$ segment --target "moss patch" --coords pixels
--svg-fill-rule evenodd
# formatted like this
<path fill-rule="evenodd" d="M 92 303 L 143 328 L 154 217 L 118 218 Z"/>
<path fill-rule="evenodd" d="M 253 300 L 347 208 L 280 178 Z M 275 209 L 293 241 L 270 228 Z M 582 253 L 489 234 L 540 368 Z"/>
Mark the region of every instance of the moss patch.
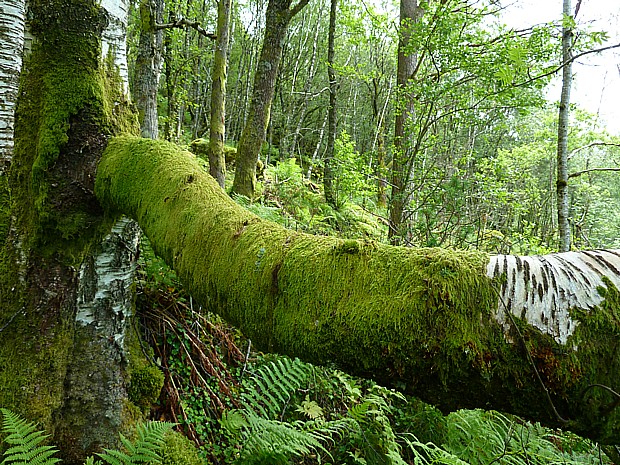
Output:
<path fill-rule="evenodd" d="M 164 383 L 164 374 L 155 366 L 150 365 L 131 371 L 131 382 L 129 390 L 129 398 L 132 402 L 143 410 L 143 412 L 148 412 L 151 406 L 157 402 Z"/>
<path fill-rule="evenodd" d="M 174 431 L 166 434 L 164 446 L 162 450 L 162 465 L 204 465 L 205 463 L 200 457 L 196 448 L 187 438 L 180 433 Z"/>

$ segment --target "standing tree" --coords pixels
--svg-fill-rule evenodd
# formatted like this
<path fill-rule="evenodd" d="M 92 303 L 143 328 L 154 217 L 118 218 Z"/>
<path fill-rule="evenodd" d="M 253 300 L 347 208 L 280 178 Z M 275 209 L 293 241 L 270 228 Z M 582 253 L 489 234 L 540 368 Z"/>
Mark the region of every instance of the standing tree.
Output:
<path fill-rule="evenodd" d="M 573 40 L 574 18 L 571 14 L 571 0 L 563 0 L 562 39 L 562 86 L 558 120 L 557 167 L 557 204 L 559 235 L 559 251 L 565 252 L 570 250 L 571 242 L 571 232 L 569 218 L 568 165 L 568 132 L 570 109 L 570 96 L 572 84 L 572 50 Z"/>
<path fill-rule="evenodd" d="M 336 75 L 334 67 L 335 57 L 335 42 L 336 20 L 338 0 L 331 0 L 328 40 L 328 69 L 329 91 L 328 123 L 327 146 L 324 161 L 324 187 L 325 199 L 329 205 L 336 207 L 336 197 L 333 184 L 334 180 L 334 171 L 332 165 L 333 161 L 337 128 L 337 110 L 336 106 L 337 92 L 337 88 Z"/>
<path fill-rule="evenodd" d="M 10 208 L 11 227 L 2 238 L 3 245 L 0 262 L 0 404 L 35 419 L 52 433 L 69 463 L 81 460 L 86 452 L 117 445 L 118 434 L 139 409 L 127 398 L 131 370 L 140 368 L 140 356 L 137 352 L 130 357 L 129 347 L 133 338 L 130 328 L 132 293 L 138 233 L 133 222 L 123 221 L 113 224 L 105 218 L 93 192 L 97 162 L 110 136 L 120 131 L 136 131 L 135 118 L 128 114 L 122 81 L 115 63 L 122 56 L 126 21 L 120 3 L 91 0 L 31 0 L 29 4 L 29 30 L 33 37 L 32 50 L 24 61 L 15 122 L 15 151 L 9 174 L 10 198 L 3 198 L 3 208 Z M 120 39 L 120 43 L 108 42 L 105 62 L 102 58 L 102 36 Z"/>
<path fill-rule="evenodd" d="M 138 110 L 142 137 L 158 139 L 158 123 L 157 96 L 162 59 L 163 31 L 156 26 L 163 21 L 163 0 L 141 0 L 139 5 L 140 17 L 140 36 L 136 59 L 133 90 L 133 97 Z"/>
<path fill-rule="evenodd" d="M 218 0 L 218 11 L 216 48 L 213 66 L 211 97 L 210 133 L 208 154 L 210 173 L 217 181 L 223 189 L 225 185 L 226 167 L 224 153 L 225 129 L 225 109 L 227 72 L 228 36 L 232 0 Z"/>
<path fill-rule="evenodd" d="M 12 157 L 13 147 L 14 115 L 15 105 L 17 98 L 19 73 L 21 69 L 24 34 L 25 0 L 0 0 L 0 89 L 3 89 L 0 93 L 0 175 L 4 174 Z"/>
<path fill-rule="evenodd" d="M 277 77 L 288 26 L 292 18 L 306 6 L 309 0 L 299 0 L 296 5 L 291 6 L 292 0 L 269 0 L 267 8 L 265 30 L 262 48 L 254 80 L 254 88 L 247 121 L 239 141 L 235 175 L 232 191 L 250 198 L 254 195 L 256 180 L 256 166 L 262 145 L 265 139 Z"/>
<path fill-rule="evenodd" d="M 388 234 L 392 243 L 397 244 L 402 243 L 405 236 L 407 227 L 405 223 L 406 210 L 411 194 L 410 181 L 412 166 L 410 141 L 406 138 L 407 124 L 413 118 L 414 106 L 413 97 L 408 89 L 410 80 L 415 72 L 417 60 L 417 56 L 410 46 L 410 39 L 418 14 L 417 0 L 400 0 L 400 22 L 398 47 L 397 86 L 398 110 L 396 111 L 394 141 L 394 152 L 392 162 L 392 187 L 389 211 L 390 226 Z"/>

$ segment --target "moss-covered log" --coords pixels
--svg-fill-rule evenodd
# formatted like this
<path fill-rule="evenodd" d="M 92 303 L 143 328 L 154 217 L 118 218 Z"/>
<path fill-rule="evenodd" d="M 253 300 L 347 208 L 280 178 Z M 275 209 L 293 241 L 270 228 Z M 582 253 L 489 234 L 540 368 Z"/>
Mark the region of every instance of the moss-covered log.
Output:
<path fill-rule="evenodd" d="M 202 169 L 193 156 L 168 143 L 127 137 L 114 139 L 106 149 L 96 179 L 96 195 L 107 210 L 125 213 L 137 219 L 155 249 L 177 272 L 196 299 L 242 329 L 263 350 L 275 351 L 323 364 L 334 363 L 348 371 L 399 387 L 447 410 L 462 407 L 495 408 L 570 428 L 601 440 L 615 442 L 619 439 L 617 400 L 609 390 L 618 388 L 619 296 L 613 282 L 603 276 L 600 288 L 586 277 L 591 294 L 601 295 L 589 308 L 566 308 L 574 327 L 562 338 L 526 321 L 527 314 L 513 316 L 499 303 L 500 295 L 515 296 L 516 272 L 542 276 L 531 264 L 511 267 L 498 259 L 489 265 L 489 256 L 475 252 L 394 247 L 371 242 L 312 236 L 276 226 L 237 206 Z M 522 287 L 531 285 L 530 301 L 562 284 L 550 274 L 544 288 L 526 278 Z M 565 273 L 558 260 L 556 277 Z M 611 262 L 606 272 L 616 272 Z"/>

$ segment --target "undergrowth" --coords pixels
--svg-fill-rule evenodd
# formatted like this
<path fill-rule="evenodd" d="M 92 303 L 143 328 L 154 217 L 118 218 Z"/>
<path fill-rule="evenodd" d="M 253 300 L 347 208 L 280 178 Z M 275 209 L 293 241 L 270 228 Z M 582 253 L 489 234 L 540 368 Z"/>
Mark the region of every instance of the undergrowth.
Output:
<path fill-rule="evenodd" d="M 53 446 L 46 444 L 49 436 L 38 429 L 35 424 L 6 409 L 0 409 L 3 418 L 1 432 L 4 437 L 2 441 L 9 445 L 3 456 L 2 465 L 53 465 L 61 461 L 56 455 L 59 451 Z M 161 463 L 163 458 L 161 452 L 165 444 L 165 437 L 175 425 L 167 422 L 149 422 L 137 425 L 135 439 L 131 440 L 121 435 L 122 449 L 106 449 L 95 456 L 89 456 L 85 461 L 85 465 L 123 465 L 156 464 Z"/>

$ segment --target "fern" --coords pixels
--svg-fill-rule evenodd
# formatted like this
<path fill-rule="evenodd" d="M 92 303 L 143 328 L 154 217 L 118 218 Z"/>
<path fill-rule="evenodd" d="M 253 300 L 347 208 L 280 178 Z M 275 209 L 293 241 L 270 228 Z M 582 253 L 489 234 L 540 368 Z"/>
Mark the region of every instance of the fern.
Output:
<path fill-rule="evenodd" d="M 288 404 L 293 394 L 303 386 L 307 384 L 312 371 L 312 366 L 297 359 L 292 360 L 283 357 L 261 366 L 245 384 L 247 389 L 242 396 L 242 404 L 246 409 L 256 412 L 265 418 L 276 419 L 280 417 Z"/>
<path fill-rule="evenodd" d="M 0 465 L 18 464 L 41 465 L 53 465 L 61 460 L 53 456 L 58 452 L 56 448 L 46 445 L 41 445 L 49 436 L 38 430 L 34 423 L 26 421 L 10 411 L 6 409 L 0 409 L 3 417 L 2 433 L 7 435 L 4 441 L 11 446 L 5 451 L 3 460 Z"/>
<path fill-rule="evenodd" d="M 97 454 L 98 456 L 111 465 L 145 464 L 154 462 L 159 463 L 162 459 L 159 452 L 164 443 L 164 435 L 171 430 L 174 424 L 166 422 L 148 422 L 139 425 L 136 433 L 137 437 L 135 441 L 130 441 L 121 434 L 121 440 L 125 450 L 106 450 L 102 453 Z"/>
<path fill-rule="evenodd" d="M 245 465 L 266 464 L 287 464 L 290 457 L 299 457 L 324 449 L 319 441 L 320 435 L 308 431 L 304 431 L 301 424 L 291 424 L 263 418 L 251 412 L 246 411 L 245 416 L 247 423 L 247 437 L 240 455 L 238 462 Z"/>
<path fill-rule="evenodd" d="M 49 436 L 38 430 L 34 423 L 26 421 L 16 414 L 6 409 L 0 409 L 3 419 L 2 433 L 6 436 L 3 441 L 11 446 L 4 453 L 4 458 L 0 465 L 54 465 L 62 460 L 54 456 L 58 451 L 54 446 L 41 445 Z M 164 444 L 164 435 L 171 430 L 174 424 L 165 422 L 150 422 L 138 425 L 136 433 L 137 437 L 136 441 L 130 441 L 121 434 L 121 440 L 126 451 L 108 450 L 97 455 L 111 465 L 122 465 L 156 463 L 160 463 L 162 459 L 159 452 Z M 93 456 L 86 458 L 85 465 L 99 465 L 103 463 L 99 460 L 95 460 Z"/>

